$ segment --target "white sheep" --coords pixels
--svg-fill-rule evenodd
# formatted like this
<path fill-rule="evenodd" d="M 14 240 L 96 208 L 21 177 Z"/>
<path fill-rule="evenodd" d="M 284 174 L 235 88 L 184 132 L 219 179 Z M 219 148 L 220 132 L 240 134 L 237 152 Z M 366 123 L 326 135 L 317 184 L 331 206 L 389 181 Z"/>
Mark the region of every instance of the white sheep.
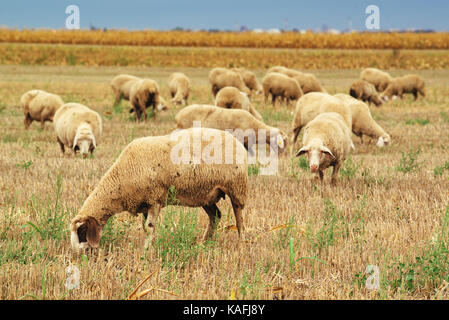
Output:
<path fill-rule="evenodd" d="M 220 89 L 216 96 L 215 103 L 216 106 L 229 109 L 241 109 L 245 110 L 249 112 L 260 121 L 263 121 L 263 119 L 259 112 L 252 106 L 250 101 L 246 94 L 240 91 L 234 87 L 225 87 Z"/>
<path fill-rule="evenodd" d="M 343 118 L 348 128 L 352 128 L 352 114 L 350 108 L 344 103 L 338 99 L 326 93 L 313 92 L 304 95 L 297 102 L 293 121 L 292 122 L 292 131 L 293 135 L 292 140 L 292 150 L 293 152 L 294 145 L 303 126 L 305 126 L 319 114 L 327 112 L 335 112 L 340 114 Z"/>
<path fill-rule="evenodd" d="M 142 114 L 145 122 L 147 118 L 146 108 L 152 107 L 153 115 L 153 119 L 156 120 L 156 111 L 161 110 L 160 103 L 159 87 L 155 81 L 151 79 L 139 79 L 133 83 L 130 89 L 129 98 L 132 105 L 135 113 L 137 122 L 141 120 Z"/>
<path fill-rule="evenodd" d="M 61 107 L 64 103 L 63 101 L 58 95 L 46 92 L 42 90 L 30 90 L 21 96 L 20 102 L 24 112 L 25 117 L 24 121 L 25 129 L 28 129 L 31 124 L 33 120 L 36 121 L 40 121 L 42 130 L 46 121 L 52 122 L 55 114 L 56 110 Z"/>
<path fill-rule="evenodd" d="M 132 75 L 125 74 L 121 74 L 119 75 L 114 77 L 111 82 L 111 86 L 114 92 L 115 96 L 115 103 L 118 104 L 122 98 L 126 100 L 129 100 L 129 96 L 131 87 L 133 83 L 141 79 L 137 77 Z"/>
<path fill-rule="evenodd" d="M 322 183 L 323 182 L 324 170 L 331 166 L 333 167 L 331 183 L 335 185 L 339 169 L 346 158 L 352 146 L 351 135 L 350 130 L 342 116 L 336 112 L 321 113 L 308 123 L 305 128 L 303 138 L 303 146 L 296 154 L 297 158 L 303 154 L 307 154 L 310 169 L 312 173 L 317 173 Z"/>
<path fill-rule="evenodd" d="M 98 247 L 103 228 L 112 215 L 125 211 L 135 215 L 142 213 L 144 217 L 144 229 L 153 237 L 157 217 L 162 207 L 172 204 L 191 207 L 202 207 L 209 217 L 209 224 L 203 239 L 211 239 L 221 214 L 216 203 L 227 195 L 231 201 L 239 234 L 242 237 L 244 230 L 242 212 L 247 199 L 248 185 L 247 157 L 244 148 L 230 133 L 218 130 L 203 128 L 195 128 L 187 130 L 181 130 L 171 135 L 139 138 L 131 142 L 105 174 L 83 204 L 78 214 L 70 223 L 71 247 L 76 251 Z M 211 161 L 206 155 L 211 146 L 208 140 L 214 136 L 213 149 L 221 157 Z M 200 147 L 200 155 L 195 159 L 195 145 Z"/>
<path fill-rule="evenodd" d="M 363 143 L 363 135 L 366 135 L 374 139 L 376 139 L 378 147 L 382 147 L 391 143 L 391 138 L 389 134 L 381 127 L 377 123 L 373 118 L 370 111 L 369 107 L 365 103 L 346 94 L 336 94 L 335 97 L 339 99 L 344 103 L 351 109 L 352 119 L 352 132 L 359 137 Z"/>
<path fill-rule="evenodd" d="M 378 92 L 383 92 L 392 80 L 393 79 L 390 74 L 384 71 L 382 71 L 376 68 L 367 68 L 361 71 L 360 78 L 372 84 L 373 84 Z"/>
<path fill-rule="evenodd" d="M 169 89 L 172 99 L 171 101 L 176 104 L 182 104 L 187 105 L 189 96 L 190 86 L 190 80 L 184 73 L 180 72 L 176 72 L 171 74 L 169 78 Z"/>
<path fill-rule="evenodd" d="M 242 141 L 246 149 L 250 150 L 254 144 L 259 144 L 261 138 L 265 138 L 264 142 L 272 146 L 276 145 L 281 152 L 286 148 L 287 138 L 286 134 L 277 128 L 272 127 L 257 119 L 248 112 L 240 109 L 226 109 L 209 105 L 191 105 L 179 111 L 175 118 L 177 128 L 184 129 L 189 128 L 194 126 L 194 122 L 199 122 L 202 127 L 214 128 L 221 130 L 233 130 L 233 133 Z M 258 134 L 264 132 L 265 136 Z M 237 136 L 248 134 L 248 136 Z"/>
<path fill-rule="evenodd" d="M 262 86 L 257 79 L 257 78 L 254 73 L 244 68 L 232 68 L 231 70 L 238 72 L 241 76 L 245 84 L 248 88 L 248 89 L 257 94 L 262 94 L 263 92 L 263 88 Z"/>
<path fill-rule="evenodd" d="M 102 118 L 98 113 L 84 105 L 76 103 L 67 103 L 57 110 L 54 117 L 54 124 L 58 142 L 64 155 L 65 147 L 72 149 L 75 155 L 78 150 L 83 157 L 87 156 L 88 152 L 92 153 L 97 146 L 102 133 Z"/>
<path fill-rule="evenodd" d="M 214 99 L 219 90 L 227 86 L 231 86 L 236 88 L 250 96 L 251 92 L 245 84 L 240 74 L 234 71 L 224 68 L 213 68 L 209 73 L 209 81 L 211 85 L 211 88 Z"/>

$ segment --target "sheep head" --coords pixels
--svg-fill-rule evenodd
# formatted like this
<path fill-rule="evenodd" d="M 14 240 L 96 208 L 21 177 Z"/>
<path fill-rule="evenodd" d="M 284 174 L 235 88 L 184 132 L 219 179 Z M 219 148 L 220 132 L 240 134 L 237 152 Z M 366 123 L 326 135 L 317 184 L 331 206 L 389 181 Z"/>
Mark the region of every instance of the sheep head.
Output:
<path fill-rule="evenodd" d="M 382 147 L 391 143 L 391 138 L 389 134 L 385 133 L 385 134 L 379 137 L 376 145 L 381 148 Z"/>
<path fill-rule="evenodd" d="M 325 162 L 332 162 L 336 158 L 329 148 L 323 145 L 323 143 L 319 140 L 312 140 L 308 145 L 304 146 L 297 152 L 295 156 L 298 157 L 304 154 L 307 154 L 309 165 L 311 172 L 317 172 L 322 164 Z M 331 161 L 325 161 L 330 159 L 330 157 Z"/>
<path fill-rule="evenodd" d="M 101 226 L 96 219 L 90 216 L 78 216 L 73 219 L 70 226 L 71 236 L 71 244 L 72 250 L 78 252 L 83 251 L 89 248 L 97 248 L 99 244 L 101 236 L 102 230 Z"/>
<path fill-rule="evenodd" d="M 86 123 L 82 123 L 78 128 L 73 142 L 73 149 L 76 153 L 77 149 L 83 157 L 86 157 L 88 153 L 93 151 L 96 147 L 96 140 L 90 125 Z"/>
<path fill-rule="evenodd" d="M 280 130 L 276 130 L 274 134 L 270 136 L 270 145 L 272 145 L 276 144 L 279 151 L 279 153 L 283 153 L 284 151 L 287 147 L 287 142 L 288 138 L 287 136 L 284 132 Z"/>

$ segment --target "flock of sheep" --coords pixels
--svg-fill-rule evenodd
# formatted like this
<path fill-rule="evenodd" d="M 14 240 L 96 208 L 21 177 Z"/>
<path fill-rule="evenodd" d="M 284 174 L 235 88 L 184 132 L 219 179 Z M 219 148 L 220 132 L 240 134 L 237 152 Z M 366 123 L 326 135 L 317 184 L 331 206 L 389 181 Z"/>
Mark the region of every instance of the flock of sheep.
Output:
<path fill-rule="evenodd" d="M 209 216 L 209 225 L 204 238 L 211 238 L 221 215 L 216 203 L 227 195 L 231 200 L 239 236 L 244 230 L 241 212 L 247 199 L 248 189 L 247 151 L 252 149 L 251 141 L 277 147 L 282 154 L 287 147 L 287 140 L 291 144 L 290 153 L 296 156 L 307 154 L 310 169 L 322 182 L 326 168 L 333 167 L 331 182 L 335 184 L 339 169 L 354 146 L 351 138 L 352 132 L 361 138 L 365 135 L 375 139 L 379 148 L 392 142 L 390 135 L 375 122 L 365 101 L 379 106 L 389 99 L 408 93 L 425 96 L 423 79 L 415 75 L 393 78 L 387 73 L 373 68 L 363 69 L 360 79 L 353 83 L 348 94 L 341 93 L 333 95 L 328 94 L 315 75 L 279 66 L 270 68 L 260 84 L 252 72 L 242 68 L 215 68 L 210 71 L 209 78 L 215 105 L 200 104 L 188 105 L 191 80 L 181 72 L 173 73 L 169 78 L 170 103 L 186 105 L 175 116 L 176 127 L 181 130 L 178 136 L 190 142 L 196 134 L 219 137 L 222 143 L 222 153 L 228 152 L 225 141 L 232 141 L 232 161 L 224 164 L 212 164 L 201 162 L 174 163 L 171 158 L 171 151 L 176 144 L 169 135 L 139 138 L 130 143 L 103 177 L 84 203 L 79 213 L 70 224 L 72 248 L 76 251 L 98 247 L 103 227 L 111 215 L 125 211 L 135 214 L 143 213 L 143 229 L 152 236 L 159 211 L 167 204 L 167 196 L 170 190 L 175 190 L 178 205 L 203 208 Z M 45 121 L 53 121 L 57 140 L 63 154 L 66 147 L 85 156 L 97 147 L 102 133 L 102 118 L 96 111 L 77 103 L 64 103 L 59 96 L 39 90 L 31 90 L 20 97 L 25 116 L 24 124 L 27 129 L 33 121 L 40 121 L 43 128 Z M 167 102 L 161 97 L 158 84 L 153 80 L 127 75 L 118 75 L 111 82 L 116 104 L 122 99 L 129 100 L 137 121 L 148 119 L 146 109 L 151 107 L 155 120 L 157 112 L 168 108 Z M 289 136 L 279 129 L 266 125 L 261 115 L 251 104 L 251 97 L 263 94 L 266 104 L 270 94 L 272 105 L 297 101 Z M 256 132 L 264 129 L 268 134 L 263 142 L 233 135 L 227 129 L 244 131 L 250 129 Z M 297 139 L 303 127 L 302 148 L 294 149 Z M 244 161 L 237 161 L 237 154 L 244 154 Z M 194 128 L 195 121 L 201 122 L 201 128 Z"/>

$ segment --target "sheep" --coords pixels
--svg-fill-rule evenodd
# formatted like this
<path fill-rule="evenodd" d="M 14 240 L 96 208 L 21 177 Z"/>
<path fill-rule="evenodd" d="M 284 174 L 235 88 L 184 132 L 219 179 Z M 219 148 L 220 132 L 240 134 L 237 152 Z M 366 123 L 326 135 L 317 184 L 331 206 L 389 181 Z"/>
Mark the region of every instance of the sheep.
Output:
<path fill-rule="evenodd" d="M 362 71 L 360 75 L 360 79 L 364 80 L 374 85 L 377 91 L 379 92 L 383 92 L 391 81 L 393 79 L 390 74 L 387 73 L 376 68 L 367 68 L 363 70 Z"/>
<path fill-rule="evenodd" d="M 124 74 L 120 74 L 112 79 L 111 84 L 111 86 L 114 92 L 115 96 L 115 103 L 118 104 L 122 98 L 129 101 L 129 97 L 131 86 L 137 81 L 141 79 L 137 77 L 136 76 Z"/>
<path fill-rule="evenodd" d="M 300 73 L 292 77 L 294 79 L 298 82 L 304 94 L 306 94 L 310 92 L 320 92 L 327 93 L 327 91 L 323 88 L 321 84 L 315 75 L 311 73 Z"/>
<path fill-rule="evenodd" d="M 130 93 L 129 98 L 131 103 L 133 107 L 133 110 L 136 114 L 136 121 L 140 123 L 141 116 L 143 113 L 144 121 L 146 121 L 147 117 L 146 108 L 152 106 L 153 112 L 153 117 L 156 121 L 156 110 L 160 110 L 159 93 L 159 87 L 155 81 L 150 79 L 140 79 L 133 83 L 130 89 Z"/>
<path fill-rule="evenodd" d="M 391 138 L 389 134 L 381 127 L 377 123 L 372 117 L 369 107 L 365 103 L 346 94 L 336 94 L 334 96 L 350 107 L 352 116 L 352 132 L 361 139 L 363 144 L 363 135 L 366 135 L 377 140 L 377 146 L 382 147 L 391 143 Z"/>
<path fill-rule="evenodd" d="M 272 73 L 274 72 L 281 73 L 295 79 L 300 86 L 304 94 L 311 92 L 321 92 L 325 93 L 328 92 L 324 89 L 315 75 L 311 73 L 305 73 L 292 69 L 287 68 L 282 66 L 276 66 L 269 69 L 268 73 Z"/>
<path fill-rule="evenodd" d="M 426 96 L 425 91 L 425 83 L 422 77 L 415 75 L 406 75 L 401 77 L 396 78 L 391 81 L 383 93 L 382 92 L 381 98 L 387 101 L 394 96 L 398 96 L 403 100 L 403 93 L 410 93 L 414 95 L 415 101 L 417 100 L 419 93 L 424 97 Z"/>
<path fill-rule="evenodd" d="M 274 66 L 267 71 L 267 75 L 269 73 L 281 73 L 286 75 L 290 77 L 293 77 L 301 74 L 302 73 L 298 71 L 293 69 L 287 68 L 283 66 Z"/>
<path fill-rule="evenodd" d="M 240 91 L 234 87 L 225 87 L 220 89 L 216 97 L 215 101 L 215 105 L 219 107 L 231 109 L 241 109 L 245 110 L 249 112 L 260 121 L 263 121 L 263 119 L 259 112 L 252 106 L 249 99 L 246 94 Z"/>
<path fill-rule="evenodd" d="M 256 93 L 257 94 L 262 94 L 263 92 L 263 88 L 262 86 L 258 81 L 254 73 L 244 68 L 233 68 L 230 70 L 232 70 L 239 73 L 248 89 Z"/>
<path fill-rule="evenodd" d="M 318 115 L 306 125 L 303 138 L 303 147 L 297 151 L 296 156 L 298 157 L 306 153 L 308 158 L 309 166 L 312 173 L 317 173 L 322 183 L 323 182 L 324 170 L 331 166 L 333 167 L 331 183 L 335 184 L 339 170 L 353 146 L 351 139 L 351 133 L 344 119 L 340 114 L 333 112 L 327 112 Z"/>
<path fill-rule="evenodd" d="M 76 103 L 67 103 L 57 110 L 54 117 L 55 130 L 60 147 L 63 154 L 65 153 L 65 146 L 71 148 L 75 155 L 78 150 L 83 157 L 87 156 L 88 152 L 92 153 L 97 146 L 102 133 L 102 118 L 97 112 L 84 105 Z"/>
<path fill-rule="evenodd" d="M 212 237 L 221 216 L 221 212 L 216 204 L 221 199 L 228 195 L 232 205 L 239 235 L 242 239 L 244 228 L 242 214 L 247 199 L 248 189 L 247 155 L 242 145 L 228 132 L 204 128 L 194 128 L 186 130 L 180 130 L 170 135 L 138 138 L 132 141 L 122 152 L 119 157 L 103 176 L 95 188 L 84 202 L 77 216 L 72 219 L 70 225 L 72 249 L 77 252 L 90 248 L 97 248 L 106 222 L 114 214 L 126 211 L 136 216 L 141 212 L 143 216 L 143 227 L 149 236 L 147 240 L 152 240 L 158 215 L 161 209 L 168 205 L 178 205 L 192 207 L 203 207 L 209 218 L 209 224 L 204 235 L 205 240 Z M 210 136 L 214 136 L 214 145 L 222 156 L 211 162 L 203 153 L 211 144 L 207 142 Z M 195 144 L 201 148 L 202 155 L 195 159 Z M 223 158 L 230 158 L 229 162 L 224 163 Z"/>
<path fill-rule="evenodd" d="M 306 126 L 308 122 L 314 119 L 319 114 L 329 112 L 335 112 L 340 114 L 343 118 L 348 128 L 352 128 L 352 115 L 349 107 L 338 99 L 326 93 L 322 93 L 312 92 L 305 95 L 299 99 L 296 105 L 295 114 L 292 123 L 292 131 L 293 135 L 292 140 L 292 151 L 302 127 Z"/>
<path fill-rule="evenodd" d="M 357 80 L 351 85 L 349 93 L 350 95 L 351 96 L 364 102 L 368 102 L 370 105 L 372 101 L 378 108 L 380 106 L 384 103 L 378 94 L 374 85 L 364 80 Z"/>
<path fill-rule="evenodd" d="M 213 68 L 209 73 L 209 79 L 211 86 L 212 92 L 214 99 L 220 89 L 227 86 L 231 86 L 236 88 L 245 93 L 249 96 L 251 95 L 251 91 L 246 86 L 240 74 L 234 71 L 223 68 Z"/>
<path fill-rule="evenodd" d="M 180 72 L 176 72 L 171 74 L 169 78 L 169 89 L 171 96 L 172 100 L 171 101 L 176 104 L 182 104 L 187 105 L 189 96 L 190 80 L 184 73 Z"/>
<path fill-rule="evenodd" d="M 130 100 L 130 95 L 131 87 L 137 82 L 143 79 L 132 75 L 122 74 L 112 78 L 111 85 L 115 95 L 115 103 L 117 104 L 122 100 L 120 99 Z M 159 105 L 157 106 L 158 110 L 168 110 L 168 104 L 162 96 L 159 96 Z M 132 108 L 128 111 L 133 114 L 134 108 Z"/>
<path fill-rule="evenodd" d="M 40 121 L 42 130 L 44 128 L 45 121 L 53 122 L 54 115 L 58 108 L 60 108 L 64 103 L 62 99 L 58 95 L 50 93 L 40 90 L 30 90 L 21 96 L 20 103 L 23 109 L 25 117 L 24 121 L 25 129 L 27 130 L 33 121 Z"/>
<path fill-rule="evenodd" d="M 191 105 L 179 111 L 175 117 L 175 122 L 178 128 L 183 129 L 193 127 L 195 122 L 200 122 L 202 127 L 214 128 L 221 130 L 233 130 L 236 137 L 241 140 L 247 150 L 251 150 L 253 144 L 259 144 L 261 138 L 265 138 L 265 142 L 271 146 L 277 145 L 281 153 L 286 148 L 287 138 L 286 134 L 277 128 L 272 127 L 257 119 L 247 111 L 239 109 L 226 109 L 209 105 Z M 267 134 L 262 137 L 258 134 L 259 130 L 263 130 Z M 238 136 L 240 135 L 248 135 L 246 136 Z M 251 132 L 246 131 L 251 130 Z"/>
<path fill-rule="evenodd" d="M 284 100 L 288 103 L 293 100 L 294 101 L 299 99 L 303 94 L 301 88 L 296 80 L 289 77 L 284 74 L 272 72 L 274 73 L 269 73 L 264 77 L 262 82 L 264 90 L 264 102 L 266 102 L 270 94 L 272 95 L 272 103 L 274 107 L 276 100 L 279 96 L 283 101 Z"/>

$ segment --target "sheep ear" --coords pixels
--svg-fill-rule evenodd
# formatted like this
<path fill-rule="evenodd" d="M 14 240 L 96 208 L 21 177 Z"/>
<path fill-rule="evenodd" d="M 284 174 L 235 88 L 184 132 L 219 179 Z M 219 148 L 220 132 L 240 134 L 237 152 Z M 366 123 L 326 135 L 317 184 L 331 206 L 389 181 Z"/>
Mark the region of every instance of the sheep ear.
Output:
<path fill-rule="evenodd" d="M 322 146 L 321 149 L 322 152 L 325 153 L 329 154 L 331 156 L 335 159 L 336 158 L 330 150 L 331 149 L 326 148 L 328 147 Z"/>
<path fill-rule="evenodd" d="M 385 143 L 383 137 L 379 137 L 377 144 L 378 147 L 383 147 Z"/>
<path fill-rule="evenodd" d="M 88 244 L 93 248 L 97 248 L 99 244 L 100 240 L 100 226 L 95 218 L 91 217 L 87 217 L 86 220 L 86 224 L 87 228 L 86 237 Z"/>
<path fill-rule="evenodd" d="M 75 137 L 73 143 L 73 148 L 74 150 L 78 142 L 78 135 L 75 135 Z"/>
<path fill-rule="evenodd" d="M 297 157 L 301 156 L 303 154 L 308 152 L 309 151 L 309 147 L 305 146 L 303 147 L 299 150 L 298 151 L 295 155 Z"/>
<path fill-rule="evenodd" d="M 91 133 L 92 143 L 95 149 L 97 147 L 96 142 L 95 136 L 92 134 Z"/>
<path fill-rule="evenodd" d="M 284 140 L 281 134 L 278 134 L 276 138 L 277 144 L 280 149 L 284 149 L 285 145 Z"/>

